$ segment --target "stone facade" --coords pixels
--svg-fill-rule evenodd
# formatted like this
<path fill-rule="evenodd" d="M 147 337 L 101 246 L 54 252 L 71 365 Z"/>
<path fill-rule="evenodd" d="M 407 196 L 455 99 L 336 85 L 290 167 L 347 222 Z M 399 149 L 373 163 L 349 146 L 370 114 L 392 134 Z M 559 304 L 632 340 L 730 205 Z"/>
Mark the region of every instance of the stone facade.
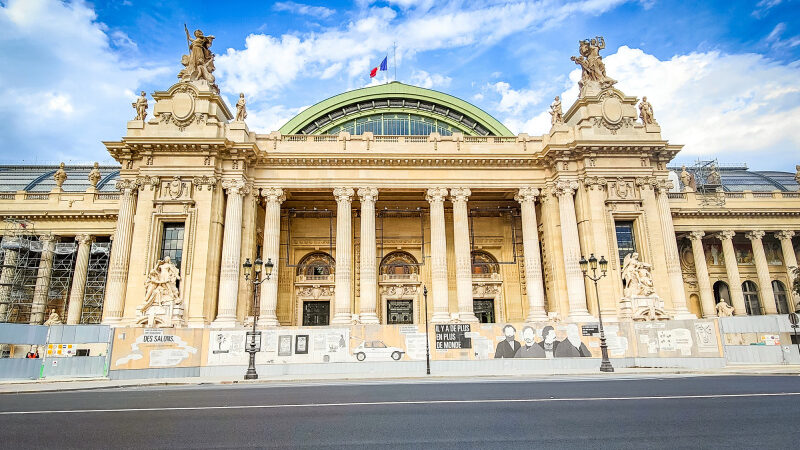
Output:
<path fill-rule="evenodd" d="M 716 317 L 715 300 L 721 296 L 731 302 L 736 315 L 793 311 L 798 300 L 791 297 L 789 267 L 795 266 L 800 224 L 800 195 L 797 191 L 705 193 L 673 186 L 667 166 L 682 148 L 667 141 L 655 120 L 638 121 L 637 98 L 626 95 L 609 84 L 584 84 L 581 96 L 543 136 L 509 135 L 500 124 L 453 100 L 442 116 L 455 132 L 409 135 L 269 133 L 251 133 L 242 115 L 237 121 L 215 87 L 202 80 L 185 80 L 154 94 L 153 117 L 129 121 L 125 137 L 104 144 L 120 165 L 116 192 L 102 193 L 96 189 L 100 175 L 95 172 L 84 192 L 68 192 L 65 171 L 53 191 L 38 194 L 22 190 L 0 193 L 0 217 L 34 222 L 44 245 L 31 305 L 31 322 L 43 322 L 53 239 L 78 241 L 74 277 L 63 316 L 68 323 L 79 323 L 91 241 L 97 236 L 113 236 L 101 321 L 118 326 L 134 326 L 149 272 L 169 252 L 178 251 L 180 300 L 187 326 L 229 328 L 247 323 L 257 311 L 262 327 L 394 323 L 396 301 L 408 301 L 410 323 L 435 322 L 543 322 L 551 319 L 584 324 L 595 319 L 599 310 L 611 321 L 618 319 L 623 291 L 617 225 L 629 222 L 641 260 L 651 265 L 655 295 L 662 300 L 665 318 Z M 346 93 L 352 101 L 413 101 L 421 111 L 424 95 L 447 103 L 429 91 L 397 83 Z M 245 258 L 272 261 L 274 271 L 256 295 L 240 269 Z M 609 260 L 609 275 L 598 282 L 598 296 L 579 268 L 579 259 L 592 253 Z M 306 111 L 286 125 L 296 131 L 321 127 Z M 165 228 L 180 227 L 180 241 L 167 249 Z M 477 116 L 473 134 L 463 125 Z M 774 280 L 785 286 L 785 294 L 773 290 Z M 430 294 L 424 311 L 423 285 Z M 774 299 L 787 295 L 785 307 Z"/>

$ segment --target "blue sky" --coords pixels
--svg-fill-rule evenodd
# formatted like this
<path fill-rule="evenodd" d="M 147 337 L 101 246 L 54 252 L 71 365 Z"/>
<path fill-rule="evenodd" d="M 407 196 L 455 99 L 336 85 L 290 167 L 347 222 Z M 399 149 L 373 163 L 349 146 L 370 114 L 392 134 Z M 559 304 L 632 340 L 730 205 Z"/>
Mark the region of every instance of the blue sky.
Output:
<path fill-rule="evenodd" d="M 697 2 L 591 0 L 514 2 L 407 0 L 339 2 L 191 1 L 112 1 L 0 0 L 0 103 L 1 162 L 110 161 L 101 140 L 116 140 L 125 134 L 125 122 L 133 117 L 134 92 L 164 90 L 175 82 L 186 47 L 183 24 L 216 36 L 212 49 L 217 55 L 217 79 L 229 104 L 243 91 L 248 99 L 250 128 L 262 133 L 274 130 L 302 109 L 332 95 L 370 84 L 368 73 L 397 43 L 397 80 L 439 90 L 475 103 L 515 131 L 541 135 L 549 129 L 548 105 L 556 94 L 564 97 L 565 108 L 576 98 L 579 70 L 569 58 L 577 53 L 577 40 L 603 35 L 608 46 L 603 52 L 609 75 L 619 81 L 617 87 L 630 96 L 648 96 L 666 139 L 685 146 L 677 162 L 690 162 L 700 158 L 717 158 L 724 163 L 746 162 L 751 168 L 792 171 L 800 161 L 800 67 L 800 0 L 711 1 Z M 390 77 L 395 69 L 389 52 Z"/>

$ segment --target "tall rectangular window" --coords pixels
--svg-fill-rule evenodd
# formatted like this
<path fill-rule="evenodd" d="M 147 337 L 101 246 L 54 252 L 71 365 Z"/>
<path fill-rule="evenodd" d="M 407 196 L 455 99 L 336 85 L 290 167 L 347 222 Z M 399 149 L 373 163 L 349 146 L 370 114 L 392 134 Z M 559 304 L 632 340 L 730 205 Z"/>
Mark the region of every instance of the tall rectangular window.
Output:
<path fill-rule="evenodd" d="M 617 221 L 615 224 L 617 242 L 620 266 L 622 264 L 625 257 L 630 253 L 636 252 L 635 238 L 633 228 L 633 221 Z"/>
<path fill-rule="evenodd" d="M 181 222 L 179 223 L 164 223 L 163 228 L 161 244 L 161 250 L 160 259 L 164 259 L 165 257 L 169 256 L 172 261 L 180 270 L 181 266 L 185 224 Z"/>

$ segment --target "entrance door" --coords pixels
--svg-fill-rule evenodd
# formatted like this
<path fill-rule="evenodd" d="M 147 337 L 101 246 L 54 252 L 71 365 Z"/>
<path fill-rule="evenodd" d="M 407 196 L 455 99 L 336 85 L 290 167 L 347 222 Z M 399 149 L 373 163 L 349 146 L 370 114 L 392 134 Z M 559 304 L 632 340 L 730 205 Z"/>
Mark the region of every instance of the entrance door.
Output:
<path fill-rule="evenodd" d="M 495 323 L 495 318 L 494 299 L 473 299 L 473 310 L 475 315 L 480 323 Z"/>
<path fill-rule="evenodd" d="M 303 301 L 303 313 L 302 326 L 325 326 L 329 325 L 330 313 L 330 301 Z"/>
<path fill-rule="evenodd" d="M 413 324 L 413 300 L 387 300 L 387 324 Z"/>

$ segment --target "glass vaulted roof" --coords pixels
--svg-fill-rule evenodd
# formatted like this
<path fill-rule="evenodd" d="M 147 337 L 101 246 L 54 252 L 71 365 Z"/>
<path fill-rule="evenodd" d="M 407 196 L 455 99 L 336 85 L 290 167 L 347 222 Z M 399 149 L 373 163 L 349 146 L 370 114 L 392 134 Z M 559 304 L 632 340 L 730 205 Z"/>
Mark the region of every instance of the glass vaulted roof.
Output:
<path fill-rule="evenodd" d="M 60 166 L 55 165 L 51 166 L 39 165 L 24 166 L 20 165 L 0 165 L 0 192 L 14 192 L 20 190 L 31 192 L 48 192 L 57 186 L 53 177 Z M 66 192 L 84 192 L 91 184 L 87 177 L 94 166 L 88 165 L 82 166 L 65 166 L 68 177 L 61 188 Z M 119 177 L 120 166 L 99 166 L 102 177 L 97 186 L 99 192 L 116 192 L 115 182 Z"/>
<path fill-rule="evenodd" d="M 722 187 L 725 192 L 739 192 L 743 191 L 764 192 L 780 191 L 787 192 L 796 192 L 800 191 L 800 186 L 795 178 L 795 173 L 778 171 L 750 171 L 745 165 L 728 167 L 724 166 L 718 168 L 720 176 Z M 681 167 L 671 167 L 668 168 L 680 176 Z M 687 167 L 687 171 L 694 172 L 694 167 Z"/>

